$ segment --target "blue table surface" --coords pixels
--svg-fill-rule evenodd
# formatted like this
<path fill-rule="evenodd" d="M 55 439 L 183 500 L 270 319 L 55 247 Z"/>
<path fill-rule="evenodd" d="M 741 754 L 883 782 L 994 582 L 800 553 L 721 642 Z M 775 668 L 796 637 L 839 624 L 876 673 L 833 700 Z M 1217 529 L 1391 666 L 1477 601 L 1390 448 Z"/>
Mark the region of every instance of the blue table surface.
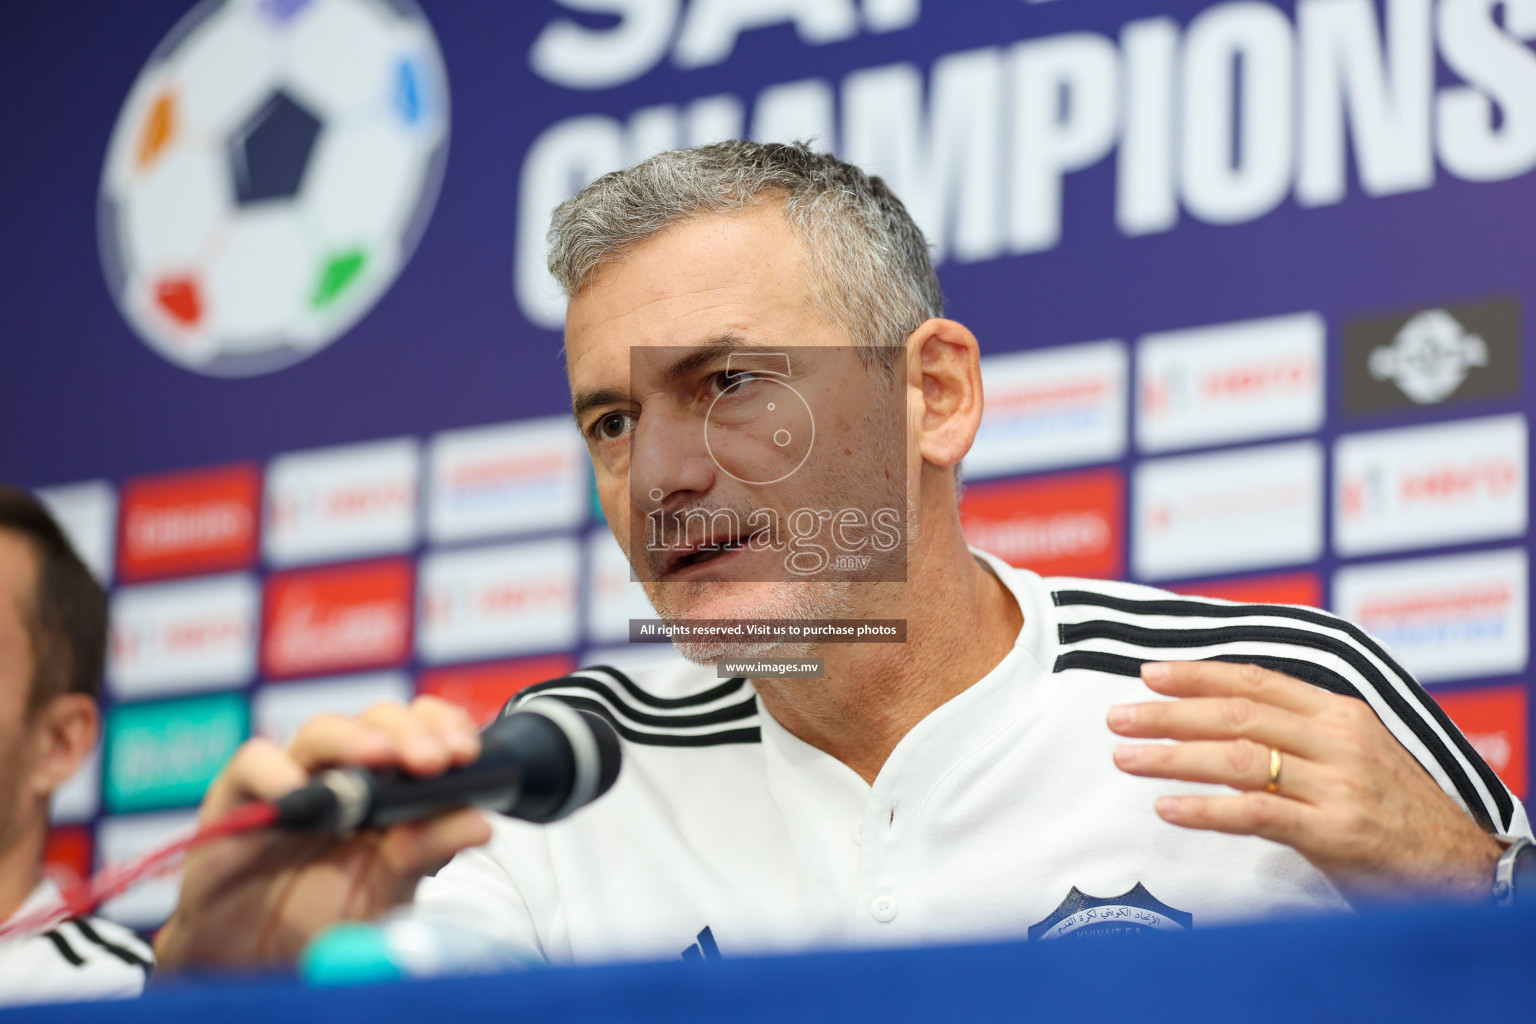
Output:
<path fill-rule="evenodd" d="M 843 952 L 728 960 L 702 964 L 621 964 L 327 988 L 308 988 L 292 977 L 182 977 L 159 981 L 139 1000 L 19 1008 L 0 1012 L 0 1022 L 217 1021 L 221 1024 L 266 1023 L 310 1020 L 553 1022 L 572 1021 L 780 1022 L 1097 1020 L 1392 1021 L 1525 1020 L 1536 1018 L 1536 910 L 1417 908 L 1373 911 L 1354 917 L 1208 929 L 1178 935 Z"/>

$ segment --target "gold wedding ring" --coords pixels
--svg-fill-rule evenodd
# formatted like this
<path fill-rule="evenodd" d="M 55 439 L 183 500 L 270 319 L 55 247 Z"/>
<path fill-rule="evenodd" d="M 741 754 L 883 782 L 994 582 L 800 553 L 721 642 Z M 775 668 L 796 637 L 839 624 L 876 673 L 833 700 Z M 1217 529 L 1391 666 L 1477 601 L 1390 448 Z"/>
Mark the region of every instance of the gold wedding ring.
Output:
<path fill-rule="evenodd" d="M 1278 748 L 1270 747 L 1269 774 L 1265 790 L 1266 794 L 1274 794 L 1278 792 L 1282 766 L 1282 753 Z"/>

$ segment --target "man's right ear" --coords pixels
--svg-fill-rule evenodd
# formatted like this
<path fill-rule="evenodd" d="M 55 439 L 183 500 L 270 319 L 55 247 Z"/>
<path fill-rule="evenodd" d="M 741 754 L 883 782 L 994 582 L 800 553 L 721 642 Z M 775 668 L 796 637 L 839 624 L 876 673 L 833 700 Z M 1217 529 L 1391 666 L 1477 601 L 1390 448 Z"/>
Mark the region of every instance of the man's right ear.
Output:
<path fill-rule="evenodd" d="M 913 412 L 910 427 L 917 435 L 920 454 L 925 461 L 945 468 L 958 464 L 970 449 L 981 422 L 983 399 L 978 343 L 971 331 L 963 325 L 951 320 L 935 318 L 924 322 L 908 338 L 908 387 L 921 389 L 921 409 Z"/>
<path fill-rule="evenodd" d="M 96 701 L 86 694 L 67 693 L 53 698 L 35 711 L 28 726 L 28 739 L 32 746 L 32 756 L 26 782 L 31 794 L 45 798 L 76 773 L 97 743 L 100 735 L 100 715 Z"/>

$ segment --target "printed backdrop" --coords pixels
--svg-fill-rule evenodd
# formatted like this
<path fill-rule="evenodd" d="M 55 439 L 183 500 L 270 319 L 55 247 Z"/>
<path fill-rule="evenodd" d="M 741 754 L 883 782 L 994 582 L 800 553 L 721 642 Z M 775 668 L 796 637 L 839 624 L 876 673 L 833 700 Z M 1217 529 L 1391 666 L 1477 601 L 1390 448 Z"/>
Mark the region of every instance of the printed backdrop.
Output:
<path fill-rule="evenodd" d="M 623 653 L 629 617 L 649 617 L 594 504 L 585 453 L 570 422 L 559 346 L 562 303 L 541 259 L 549 209 L 594 176 L 670 146 L 728 137 L 807 138 L 886 176 L 930 236 L 952 314 L 983 339 L 988 412 L 966 469 L 965 526 L 975 543 L 1044 573 L 1127 578 L 1222 597 L 1317 604 L 1357 620 L 1397 650 L 1519 794 L 1528 786 L 1528 333 L 1536 286 L 1536 6 L 1489 0 L 528 0 L 519 3 L 362 0 L 141 0 L 132 4 L 9 4 L 0 13 L 8 159 L 0 166 L 5 360 L 0 375 L 0 477 L 41 491 L 111 590 L 113 620 L 103 749 L 58 799 L 51 862 L 63 878 L 136 853 L 186 825 L 209 778 L 247 735 L 287 736 L 309 714 L 436 692 L 487 716 L 519 686 Z M 107 910 L 141 928 L 162 918 L 175 891 L 170 881 L 126 894 Z"/>

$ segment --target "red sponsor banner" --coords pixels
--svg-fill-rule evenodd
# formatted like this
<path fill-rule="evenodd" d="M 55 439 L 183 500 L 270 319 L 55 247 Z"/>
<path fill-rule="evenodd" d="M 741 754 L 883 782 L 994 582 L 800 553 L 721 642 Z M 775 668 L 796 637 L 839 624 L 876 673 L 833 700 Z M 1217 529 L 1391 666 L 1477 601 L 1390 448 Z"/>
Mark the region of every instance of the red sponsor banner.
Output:
<path fill-rule="evenodd" d="M 1525 799 L 1528 787 L 1527 747 L 1528 731 L 1527 689 L 1522 684 L 1436 693 L 1435 699 L 1468 738 L 1472 745 L 1521 800 Z"/>
<path fill-rule="evenodd" d="M 418 683 L 418 693 L 437 696 L 465 708 L 480 726 L 490 722 L 513 695 L 530 685 L 567 675 L 576 668 L 575 660 L 565 655 L 551 656 L 492 664 L 431 670 L 421 674 Z"/>
<path fill-rule="evenodd" d="M 1322 586 L 1320 578 L 1313 572 L 1294 572 L 1208 582 L 1197 582 L 1172 585 L 1167 588 L 1177 593 L 1223 599 L 1241 603 L 1268 603 L 1301 605 L 1322 608 Z"/>
<path fill-rule="evenodd" d="M 1116 578 L 1122 574 L 1124 561 L 1124 480 L 1117 470 L 1107 469 L 1019 480 L 966 486 L 961 505 L 962 525 L 968 542 L 1013 564 L 1046 575 Z"/>
<path fill-rule="evenodd" d="M 48 832 L 43 858 L 44 874 L 61 889 L 67 892 L 72 887 L 89 878 L 92 873 L 93 841 L 91 829 L 85 826 L 54 827 Z"/>
<path fill-rule="evenodd" d="M 407 659 L 410 651 L 413 580 L 413 562 L 403 558 L 339 567 L 272 574 L 267 581 L 264 604 L 264 633 L 261 651 L 262 671 L 269 677 L 289 677 L 399 665 Z"/>
<path fill-rule="evenodd" d="M 238 464 L 131 480 L 123 487 L 120 537 L 118 546 L 120 574 L 131 581 L 242 568 L 254 564 L 257 550 L 261 474 L 255 464 Z"/>

